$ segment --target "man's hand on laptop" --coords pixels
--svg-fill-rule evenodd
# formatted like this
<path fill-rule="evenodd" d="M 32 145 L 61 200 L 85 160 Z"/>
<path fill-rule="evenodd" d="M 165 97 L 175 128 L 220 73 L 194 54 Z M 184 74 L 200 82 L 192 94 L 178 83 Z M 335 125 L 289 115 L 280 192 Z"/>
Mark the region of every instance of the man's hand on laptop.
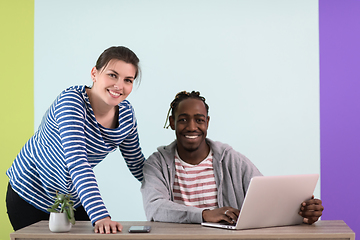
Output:
<path fill-rule="evenodd" d="M 313 195 L 312 198 L 309 200 L 302 202 L 300 209 L 299 215 L 300 215 L 304 218 L 303 222 L 307 224 L 312 224 L 318 220 L 322 214 L 324 208 L 320 199 L 315 199 Z"/>
<path fill-rule="evenodd" d="M 230 207 L 221 207 L 223 208 L 212 209 L 214 210 L 206 209 L 202 212 L 202 214 L 203 220 L 206 222 L 219 222 L 223 221 L 227 222 L 231 224 L 235 224 L 237 220 L 240 210 Z"/>

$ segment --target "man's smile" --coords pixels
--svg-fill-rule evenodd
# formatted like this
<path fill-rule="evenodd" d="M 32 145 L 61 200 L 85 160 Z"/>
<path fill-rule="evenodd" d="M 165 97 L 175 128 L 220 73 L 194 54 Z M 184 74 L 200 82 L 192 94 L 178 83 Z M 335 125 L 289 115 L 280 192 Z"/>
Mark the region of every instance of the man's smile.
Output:
<path fill-rule="evenodd" d="M 195 139 L 199 137 L 200 137 L 201 134 L 196 134 L 198 135 L 184 135 L 185 138 L 191 139 Z"/>

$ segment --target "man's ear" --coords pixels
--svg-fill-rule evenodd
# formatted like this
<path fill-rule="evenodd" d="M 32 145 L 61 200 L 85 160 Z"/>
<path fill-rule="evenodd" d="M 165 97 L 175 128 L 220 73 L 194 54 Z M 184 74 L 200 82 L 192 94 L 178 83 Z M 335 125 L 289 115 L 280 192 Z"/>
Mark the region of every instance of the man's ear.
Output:
<path fill-rule="evenodd" d="M 207 121 L 206 119 L 207 125 L 207 130 L 209 126 L 209 124 L 210 116 L 207 116 Z"/>
<path fill-rule="evenodd" d="M 91 71 L 91 77 L 93 82 L 97 82 L 96 81 L 97 70 L 95 66 L 94 66 Z"/>
<path fill-rule="evenodd" d="M 174 130 L 175 130 L 175 121 L 173 117 L 174 116 L 169 116 L 169 120 L 171 129 Z"/>

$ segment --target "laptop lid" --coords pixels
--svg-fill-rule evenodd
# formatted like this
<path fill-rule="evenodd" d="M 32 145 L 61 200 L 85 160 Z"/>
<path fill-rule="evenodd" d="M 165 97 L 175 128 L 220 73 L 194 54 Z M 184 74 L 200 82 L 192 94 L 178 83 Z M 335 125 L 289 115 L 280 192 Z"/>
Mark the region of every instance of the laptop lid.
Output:
<path fill-rule="evenodd" d="M 294 225 L 302 223 L 303 219 L 298 213 L 300 209 L 301 202 L 310 199 L 315 189 L 320 174 L 303 174 L 301 175 L 267 176 L 258 176 L 251 179 L 237 222 L 235 226 L 216 223 L 202 223 L 203 226 L 218 227 L 229 229 L 241 229 L 258 228 L 279 226 Z"/>

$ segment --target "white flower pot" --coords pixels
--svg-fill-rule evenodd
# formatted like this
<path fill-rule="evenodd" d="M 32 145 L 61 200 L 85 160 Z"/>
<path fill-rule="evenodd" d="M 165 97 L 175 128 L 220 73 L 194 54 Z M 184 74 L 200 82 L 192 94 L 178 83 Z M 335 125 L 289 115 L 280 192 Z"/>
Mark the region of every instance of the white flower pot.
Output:
<path fill-rule="evenodd" d="M 51 212 L 50 214 L 49 223 L 49 227 L 50 231 L 55 232 L 69 232 L 72 226 L 67 217 L 67 214 L 65 213 L 59 213 Z"/>

